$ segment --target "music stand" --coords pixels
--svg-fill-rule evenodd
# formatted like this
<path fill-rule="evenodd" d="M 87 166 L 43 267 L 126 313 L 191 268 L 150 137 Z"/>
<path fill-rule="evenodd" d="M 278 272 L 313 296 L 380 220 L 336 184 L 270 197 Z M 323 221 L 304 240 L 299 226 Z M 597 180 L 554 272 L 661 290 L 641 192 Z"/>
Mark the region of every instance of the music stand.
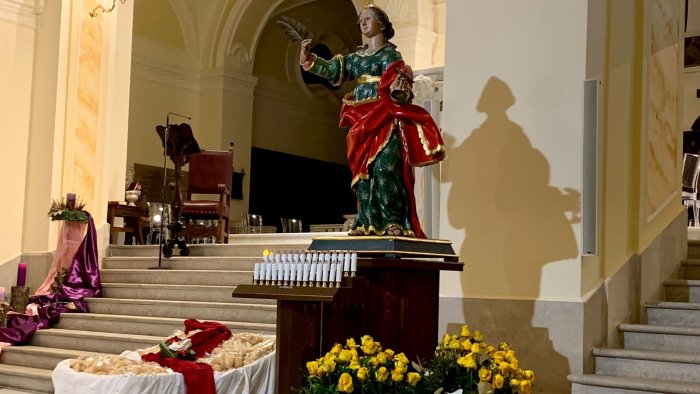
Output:
<path fill-rule="evenodd" d="M 182 200 L 180 193 L 180 182 L 182 175 L 181 167 L 188 163 L 191 155 L 202 152 L 194 136 L 190 125 L 186 123 L 181 124 L 170 124 L 166 127 L 161 125 L 157 125 L 156 129 L 164 148 L 174 165 L 174 192 L 171 205 L 174 215 L 174 220 L 172 223 L 172 238 L 166 241 L 159 248 L 165 257 L 171 257 L 175 244 L 179 248 L 181 257 L 189 255 L 189 249 L 185 241 L 179 238 L 179 233 L 184 229 L 180 221 L 180 212 Z M 164 177 L 163 206 L 165 206 L 165 177 L 166 173 L 164 163 Z M 159 239 L 162 241 L 162 231 Z M 166 149 L 166 138 L 168 143 Z M 158 267 L 160 268 L 160 258 Z M 163 220 L 160 221 L 162 226 Z"/>

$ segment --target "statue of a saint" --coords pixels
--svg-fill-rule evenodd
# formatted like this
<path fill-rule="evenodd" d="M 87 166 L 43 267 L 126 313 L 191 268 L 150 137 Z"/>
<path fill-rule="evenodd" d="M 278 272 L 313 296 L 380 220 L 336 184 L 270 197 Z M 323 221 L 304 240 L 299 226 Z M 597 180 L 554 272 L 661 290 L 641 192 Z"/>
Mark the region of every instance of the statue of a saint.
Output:
<path fill-rule="evenodd" d="M 412 103 L 412 72 L 410 66 L 406 65 L 395 45 L 388 41 L 395 33 L 387 14 L 380 8 L 370 3 L 360 14 L 357 22 L 361 32 L 368 40 L 368 44 L 347 55 L 337 55 L 328 61 L 309 52 L 313 42 L 309 39 L 301 41 L 300 63 L 305 70 L 325 78 L 335 85 L 339 85 L 346 81 L 357 80 L 357 87 L 344 98 L 340 115 L 340 127 L 350 127 L 347 136 L 347 155 L 353 178 L 351 185 L 358 199 L 358 214 L 350 230 L 350 235 L 377 235 L 425 237 L 416 214 L 414 188 L 414 167 L 432 164 L 444 159 L 445 153 L 440 131 L 428 112 Z"/>

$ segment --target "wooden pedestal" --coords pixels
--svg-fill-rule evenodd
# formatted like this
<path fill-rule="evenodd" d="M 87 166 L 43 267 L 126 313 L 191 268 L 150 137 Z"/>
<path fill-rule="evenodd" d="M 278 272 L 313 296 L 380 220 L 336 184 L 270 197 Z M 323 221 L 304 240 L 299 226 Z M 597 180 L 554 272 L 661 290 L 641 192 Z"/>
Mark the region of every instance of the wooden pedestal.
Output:
<path fill-rule="evenodd" d="M 457 262 L 377 258 L 362 258 L 358 260 L 357 278 L 346 278 L 341 288 L 289 287 L 246 285 L 238 286 L 233 293 L 234 297 L 277 299 L 277 351 L 276 374 L 278 393 L 289 393 L 303 385 L 302 376 L 306 362 L 322 356 L 336 343 L 344 344 L 346 339 L 355 338 L 357 342 L 363 334 L 370 335 L 384 347 L 405 353 L 410 360 L 426 360 L 431 358 L 438 340 L 438 314 L 439 276 L 441 270 L 459 271 L 463 270 L 463 263 Z"/>

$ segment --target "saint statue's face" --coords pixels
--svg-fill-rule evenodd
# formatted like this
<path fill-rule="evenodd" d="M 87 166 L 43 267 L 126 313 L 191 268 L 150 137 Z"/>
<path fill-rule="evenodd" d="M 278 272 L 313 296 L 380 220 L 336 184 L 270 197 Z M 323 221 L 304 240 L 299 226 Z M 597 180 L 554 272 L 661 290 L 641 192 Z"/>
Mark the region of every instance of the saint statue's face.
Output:
<path fill-rule="evenodd" d="M 375 14 L 369 9 L 363 10 L 358 19 L 358 24 L 360 28 L 361 33 L 368 38 L 371 38 L 379 34 L 383 34 L 383 27 L 379 21 L 376 18 Z"/>

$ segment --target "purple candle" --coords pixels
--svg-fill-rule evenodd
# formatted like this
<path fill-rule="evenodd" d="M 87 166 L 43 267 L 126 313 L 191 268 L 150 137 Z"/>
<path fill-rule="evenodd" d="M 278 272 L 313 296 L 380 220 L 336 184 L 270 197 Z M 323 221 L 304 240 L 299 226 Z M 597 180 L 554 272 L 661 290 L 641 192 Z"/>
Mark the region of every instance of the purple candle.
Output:
<path fill-rule="evenodd" d="M 5 289 L 4 287 L 0 287 L 0 302 L 3 302 L 5 298 Z"/>
<path fill-rule="evenodd" d="M 25 263 L 19 263 L 18 267 L 17 280 L 17 286 L 23 287 L 26 283 L 26 276 L 27 264 Z"/>

